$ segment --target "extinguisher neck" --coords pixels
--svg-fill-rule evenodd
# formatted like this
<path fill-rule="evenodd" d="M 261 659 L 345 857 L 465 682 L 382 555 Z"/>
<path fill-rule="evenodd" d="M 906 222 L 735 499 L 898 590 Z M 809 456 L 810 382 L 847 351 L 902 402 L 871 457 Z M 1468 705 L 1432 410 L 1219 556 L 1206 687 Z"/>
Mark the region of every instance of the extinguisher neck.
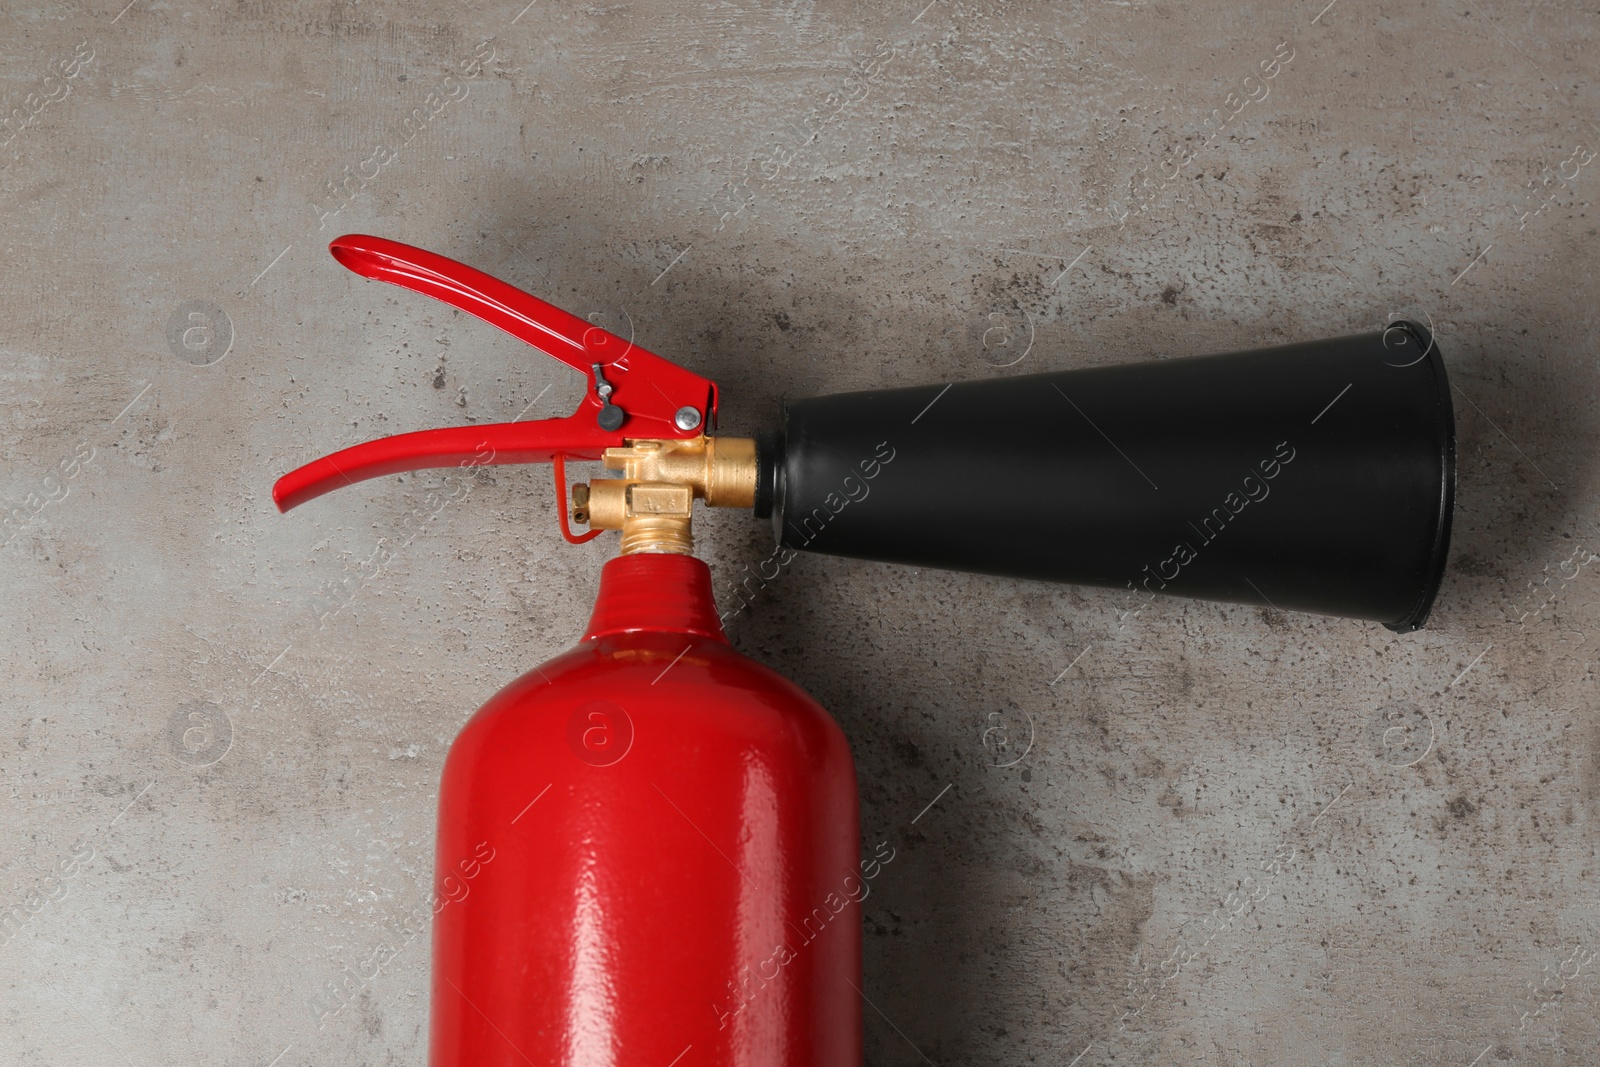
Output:
<path fill-rule="evenodd" d="M 646 631 L 673 632 L 698 635 L 727 642 L 712 594 L 709 567 L 694 556 L 663 553 L 637 553 L 613 558 L 603 566 L 599 592 L 584 641 L 611 635 Z"/>

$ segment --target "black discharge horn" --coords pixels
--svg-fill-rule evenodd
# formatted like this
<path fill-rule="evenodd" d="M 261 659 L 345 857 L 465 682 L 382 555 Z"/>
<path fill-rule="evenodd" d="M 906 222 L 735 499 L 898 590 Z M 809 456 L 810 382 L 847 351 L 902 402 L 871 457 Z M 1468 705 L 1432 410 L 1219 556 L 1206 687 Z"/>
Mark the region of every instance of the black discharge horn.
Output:
<path fill-rule="evenodd" d="M 886 562 L 1238 603 L 1377 621 L 1398 632 L 1416 630 L 1427 619 L 1447 556 L 1455 483 L 1455 424 L 1445 366 L 1428 330 L 1403 320 L 1379 332 L 1255 351 L 941 385 L 853 392 L 786 403 L 780 430 L 758 438 L 757 512 L 769 513 L 782 546 Z"/>

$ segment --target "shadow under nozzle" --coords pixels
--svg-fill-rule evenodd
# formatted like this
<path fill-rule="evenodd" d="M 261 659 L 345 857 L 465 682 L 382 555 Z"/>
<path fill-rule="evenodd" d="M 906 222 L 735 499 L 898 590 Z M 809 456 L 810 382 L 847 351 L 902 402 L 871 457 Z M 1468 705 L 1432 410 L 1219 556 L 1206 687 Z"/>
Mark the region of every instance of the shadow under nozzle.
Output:
<path fill-rule="evenodd" d="M 759 442 L 764 493 L 779 541 L 789 548 L 897 563 L 1129 590 L 1138 596 L 1165 594 L 1371 620 L 1403 633 L 1423 625 L 1441 580 L 1448 546 L 1455 485 L 1455 422 L 1444 364 L 1429 331 L 1411 322 L 1395 322 L 1382 332 L 1247 352 L 930 386 L 831 395 L 786 404 L 780 432 Z"/>

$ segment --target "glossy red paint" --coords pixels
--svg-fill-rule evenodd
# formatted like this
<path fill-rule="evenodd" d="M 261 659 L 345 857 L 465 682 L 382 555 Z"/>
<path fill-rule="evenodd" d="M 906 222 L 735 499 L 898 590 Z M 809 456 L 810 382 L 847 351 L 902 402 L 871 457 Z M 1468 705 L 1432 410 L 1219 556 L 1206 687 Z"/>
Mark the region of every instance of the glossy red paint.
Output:
<path fill-rule="evenodd" d="M 530 672 L 493 697 L 467 724 L 448 756 L 440 798 L 437 868 L 443 902 L 435 914 L 431 1050 L 432 1067 L 856 1067 L 861 1063 L 860 915 L 846 888 L 859 877 L 856 781 L 846 739 L 827 713 L 793 683 L 731 649 L 717 620 L 706 564 L 687 556 L 638 554 L 608 561 L 589 628 L 576 648 Z"/>
<path fill-rule="evenodd" d="M 716 384 L 601 328 L 471 267 L 429 251 L 378 237 L 354 234 L 333 240 L 329 250 L 340 263 L 364 277 L 385 281 L 432 297 L 481 318 L 586 375 L 589 387 L 577 410 L 568 417 L 418 431 L 357 444 L 285 474 L 274 487 L 274 500 L 283 512 L 327 492 L 366 479 L 423 468 L 551 462 L 556 456 L 597 461 L 606 447 L 622 447 L 628 438 L 681 439 L 712 431 L 717 421 Z M 597 421 L 603 403 L 594 367 L 598 366 L 612 390 L 608 401 L 625 413 L 617 429 L 605 430 Z M 676 424 L 676 414 L 687 406 L 700 416 L 695 426 L 685 429 Z"/>

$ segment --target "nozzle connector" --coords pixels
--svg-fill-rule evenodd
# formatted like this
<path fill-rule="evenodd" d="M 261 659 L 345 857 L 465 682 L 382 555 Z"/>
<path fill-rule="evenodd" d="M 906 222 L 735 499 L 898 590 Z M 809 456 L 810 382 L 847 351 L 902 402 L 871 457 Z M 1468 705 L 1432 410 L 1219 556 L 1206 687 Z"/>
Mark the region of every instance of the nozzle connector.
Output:
<path fill-rule="evenodd" d="M 691 511 L 694 498 L 714 507 L 754 507 L 757 475 L 755 440 L 744 438 L 718 438 L 701 435 L 690 440 L 650 439 L 629 441 L 625 447 L 605 449 L 602 460 L 609 469 L 623 471 L 622 479 L 596 479 L 592 483 L 573 485 L 571 508 L 572 521 L 589 525 L 596 530 L 622 530 L 621 553 L 650 552 L 685 554 L 692 552 Z"/>

